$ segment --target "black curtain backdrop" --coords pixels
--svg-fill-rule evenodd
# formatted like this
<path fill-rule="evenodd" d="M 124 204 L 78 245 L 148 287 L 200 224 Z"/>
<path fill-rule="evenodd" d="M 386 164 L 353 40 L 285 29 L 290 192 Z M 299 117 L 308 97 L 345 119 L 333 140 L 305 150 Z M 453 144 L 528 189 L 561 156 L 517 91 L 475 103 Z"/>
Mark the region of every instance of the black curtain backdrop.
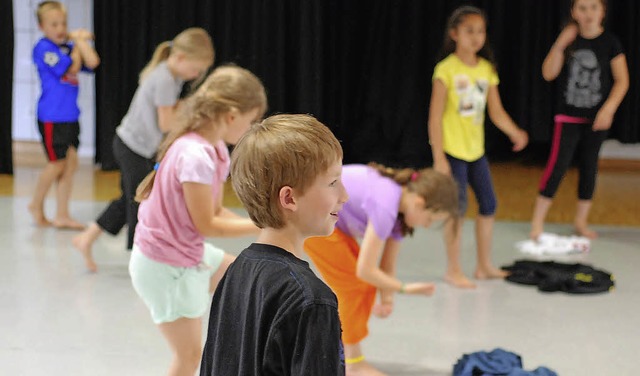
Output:
<path fill-rule="evenodd" d="M 3 59 L 0 59 L 0 68 L 3 78 L 0 83 L 0 174 L 13 174 L 12 151 L 12 108 L 13 74 L 13 58 L 14 40 L 13 17 L 13 7 L 12 1 L 2 1 L 0 4 L 0 43 L 5 54 Z"/>
<path fill-rule="evenodd" d="M 453 9 L 462 4 L 472 4 L 485 9 L 488 15 L 488 39 L 497 57 L 501 96 L 505 107 L 519 125 L 529 132 L 532 143 L 525 153 L 511 154 L 509 141 L 491 123 L 487 124 L 487 153 L 494 159 L 514 159 L 537 163 L 546 160 L 551 131 L 556 89 L 541 78 L 541 64 L 568 15 L 569 0 L 487 0 L 483 1 L 421 0 L 305 0 L 184 0 L 177 2 L 170 0 L 95 0 L 96 47 L 103 61 L 97 73 L 97 161 L 106 169 L 116 168 L 110 149 L 114 131 L 127 109 L 136 87 L 137 76 L 159 42 L 170 39 L 186 27 L 199 26 L 208 30 L 213 38 L 216 50 L 216 65 L 232 62 L 251 70 L 263 80 L 268 92 L 270 113 L 311 113 L 329 126 L 343 143 L 346 163 L 377 161 L 392 166 L 427 166 L 431 164 L 427 125 L 432 72 L 441 46 L 446 19 Z M 630 67 L 631 88 L 618 112 L 610 136 L 626 143 L 640 142 L 639 120 L 640 88 L 638 84 L 640 33 L 640 1 L 609 1 L 607 28 L 621 38 Z"/>

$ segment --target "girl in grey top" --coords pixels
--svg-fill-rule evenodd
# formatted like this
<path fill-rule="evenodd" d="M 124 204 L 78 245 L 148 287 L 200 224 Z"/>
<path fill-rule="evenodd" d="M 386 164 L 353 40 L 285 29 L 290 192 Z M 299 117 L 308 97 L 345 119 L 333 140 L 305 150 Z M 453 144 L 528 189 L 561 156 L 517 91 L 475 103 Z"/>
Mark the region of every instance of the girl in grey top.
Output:
<path fill-rule="evenodd" d="M 171 130 L 179 103 L 179 96 L 184 82 L 197 79 L 202 80 L 214 60 L 214 50 L 210 35 L 202 28 L 189 28 L 177 35 L 173 40 L 159 43 L 150 61 L 140 74 L 139 84 L 127 113 L 118 127 L 113 142 L 113 153 L 121 172 L 121 196 L 110 203 L 94 223 L 90 224 L 83 232 L 72 239 L 73 246 L 80 251 L 89 270 L 94 272 L 98 269 L 92 255 L 92 245 L 104 231 L 115 236 L 127 224 L 128 234 L 127 250 L 132 248 L 135 228 L 137 223 L 137 214 L 138 206 L 134 199 L 137 187 L 154 168 L 154 156 L 164 134 Z"/>

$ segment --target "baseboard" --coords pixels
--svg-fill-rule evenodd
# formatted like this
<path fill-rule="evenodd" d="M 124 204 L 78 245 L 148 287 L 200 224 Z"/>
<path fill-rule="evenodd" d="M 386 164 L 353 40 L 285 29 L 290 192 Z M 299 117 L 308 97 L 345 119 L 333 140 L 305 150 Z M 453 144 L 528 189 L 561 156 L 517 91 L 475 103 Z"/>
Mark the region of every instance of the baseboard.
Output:
<path fill-rule="evenodd" d="M 637 172 L 636 173 L 640 172 L 640 160 L 620 159 L 599 159 L 599 169 L 603 170 L 612 171 Z"/>

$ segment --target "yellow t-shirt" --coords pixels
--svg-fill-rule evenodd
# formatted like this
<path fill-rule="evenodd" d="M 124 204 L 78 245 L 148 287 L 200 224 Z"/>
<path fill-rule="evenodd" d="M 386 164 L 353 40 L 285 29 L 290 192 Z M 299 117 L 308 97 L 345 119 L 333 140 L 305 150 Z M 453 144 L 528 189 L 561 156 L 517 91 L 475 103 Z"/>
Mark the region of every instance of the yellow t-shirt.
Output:
<path fill-rule="evenodd" d="M 484 155 L 484 121 L 488 90 L 490 86 L 498 85 L 499 79 L 493 65 L 485 59 L 481 58 L 476 66 L 465 65 L 455 54 L 451 54 L 436 65 L 432 80 L 441 80 L 447 88 L 447 98 L 442 120 L 443 134 L 443 148 L 446 153 L 456 158 L 471 162 L 476 160 Z"/>

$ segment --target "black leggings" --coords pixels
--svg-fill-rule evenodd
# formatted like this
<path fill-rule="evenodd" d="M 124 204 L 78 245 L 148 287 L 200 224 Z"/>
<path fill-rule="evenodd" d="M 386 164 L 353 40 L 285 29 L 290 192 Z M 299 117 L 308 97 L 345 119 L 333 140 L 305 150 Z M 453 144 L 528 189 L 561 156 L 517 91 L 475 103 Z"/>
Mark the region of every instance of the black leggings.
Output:
<path fill-rule="evenodd" d="M 128 232 L 127 249 L 131 249 L 133 245 L 133 241 L 137 222 L 138 204 L 134 200 L 137 187 L 142 181 L 153 169 L 155 163 L 153 159 L 148 159 L 139 155 L 127 147 L 116 134 L 113 141 L 113 151 L 115 159 L 120 168 L 121 176 L 121 189 L 122 193 L 119 198 L 111 202 L 98 218 L 96 222 L 103 230 L 113 235 L 118 234 L 125 224 L 128 225 Z"/>
<path fill-rule="evenodd" d="M 539 191 L 540 195 L 549 198 L 553 198 L 566 171 L 569 167 L 577 150 L 579 159 L 578 166 L 579 171 L 578 198 L 582 200 L 591 200 L 593 196 L 598 168 L 598 157 L 601 146 L 607 135 L 607 131 L 593 131 L 591 122 L 585 122 L 586 119 L 573 118 L 557 114 L 550 155 L 544 173 L 540 182 Z M 575 124 L 574 120 L 581 122 Z"/>

